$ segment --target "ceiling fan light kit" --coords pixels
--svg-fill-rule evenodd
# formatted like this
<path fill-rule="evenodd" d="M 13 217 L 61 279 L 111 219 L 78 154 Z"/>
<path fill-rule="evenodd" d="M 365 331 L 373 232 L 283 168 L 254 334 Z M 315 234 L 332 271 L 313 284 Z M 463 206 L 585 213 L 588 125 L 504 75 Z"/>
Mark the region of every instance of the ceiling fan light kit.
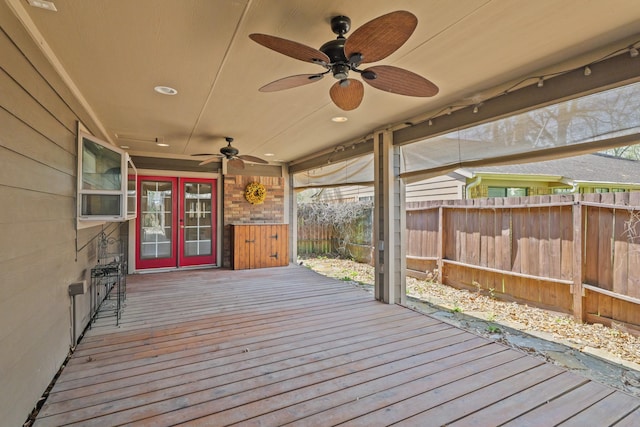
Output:
<path fill-rule="evenodd" d="M 271 92 L 294 88 L 322 80 L 325 75 L 330 73 L 337 81 L 330 89 L 330 96 L 335 105 L 346 111 L 353 110 L 359 106 L 364 96 L 364 87 L 360 81 L 349 77 L 350 71 L 359 74 L 366 83 L 377 89 L 406 96 L 429 97 L 436 95 L 439 90 L 437 86 L 425 78 L 408 70 L 388 65 L 381 65 L 360 69 L 360 64 L 380 61 L 399 49 L 411 36 L 417 25 L 417 18 L 412 13 L 405 11 L 396 11 L 378 17 L 358 28 L 346 39 L 345 34 L 351 29 L 351 19 L 345 16 L 337 16 L 331 19 L 331 29 L 338 37 L 316 49 L 297 42 L 263 34 L 254 33 L 249 36 L 254 41 L 268 48 L 292 58 L 322 66 L 326 70 L 320 73 L 295 75 L 276 80 L 260 88 L 260 92 Z"/>

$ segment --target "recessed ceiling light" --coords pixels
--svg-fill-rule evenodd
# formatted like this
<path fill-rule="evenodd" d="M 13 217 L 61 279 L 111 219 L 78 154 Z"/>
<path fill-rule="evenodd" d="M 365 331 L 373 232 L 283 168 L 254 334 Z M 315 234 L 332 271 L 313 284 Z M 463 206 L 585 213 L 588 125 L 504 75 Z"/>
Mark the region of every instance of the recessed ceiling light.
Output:
<path fill-rule="evenodd" d="M 333 120 L 331 121 L 338 123 L 342 123 L 347 121 L 348 119 L 347 117 L 341 116 L 337 116 L 330 119 Z"/>
<path fill-rule="evenodd" d="M 54 3 L 50 1 L 42 0 L 28 0 L 28 3 L 32 6 L 52 11 L 57 11 L 57 9 Z"/>
<path fill-rule="evenodd" d="M 131 147 L 127 145 L 121 145 L 120 148 L 127 149 L 128 149 Z"/>
<path fill-rule="evenodd" d="M 166 143 L 159 142 L 155 144 L 158 146 L 161 147 L 169 147 L 170 145 Z"/>
<path fill-rule="evenodd" d="M 175 89 L 167 86 L 157 86 L 153 88 L 156 92 L 165 95 L 175 95 L 179 92 Z"/>
<path fill-rule="evenodd" d="M 273 153 L 264 153 L 264 156 L 268 157 L 272 157 L 276 155 Z"/>

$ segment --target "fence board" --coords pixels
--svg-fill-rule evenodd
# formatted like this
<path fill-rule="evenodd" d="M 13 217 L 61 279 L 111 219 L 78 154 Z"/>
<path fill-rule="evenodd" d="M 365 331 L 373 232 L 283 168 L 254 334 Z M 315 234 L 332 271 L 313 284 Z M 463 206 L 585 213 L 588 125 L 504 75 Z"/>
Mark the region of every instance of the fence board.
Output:
<path fill-rule="evenodd" d="M 599 208 L 592 206 L 583 206 L 583 212 L 586 222 L 585 227 L 586 227 L 584 243 L 589 242 L 589 244 L 583 244 L 584 249 L 583 266 L 584 278 L 585 282 L 594 285 L 598 285 L 598 261 L 599 235 L 598 231 L 599 217 Z"/>
<path fill-rule="evenodd" d="M 469 255 L 467 261 L 475 265 L 478 265 L 480 261 L 480 231 L 479 210 L 473 209 L 468 209 L 466 212 L 466 221 L 468 226 L 467 235 L 467 251 Z"/>
<path fill-rule="evenodd" d="M 526 224 L 526 229 L 528 252 L 528 256 L 525 258 L 527 267 L 527 273 L 534 275 L 539 275 L 540 259 L 539 248 L 540 250 L 540 225 L 541 221 L 540 214 L 540 208 L 531 207 L 525 211 L 528 218 L 525 222 Z"/>
<path fill-rule="evenodd" d="M 456 235 L 457 234 L 456 227 L 457 225 L 455 215 L 456 211 L 452 209 L 445 209 L 443 213 L 444 222 L 443 227 L 443 233 L 445 234 L 445 238 L 443 240 L 443 254 L 446 259 L 457 260 L 456 255 L 457 248 Z"/>
<path fill-rule="evenodd" d="M 637 298 L 640 298 L 640 211 L 635 211 L 636 216 L 630 216 L 630 223 L 627 228 L 629 234 L 628 257 L 628 285 L 627 295 Z"/>
<path fill-rule="evenodd" d="M 626 295 L 628 292 L 628 267 L 629 255 L 628 251 L 629 247 L 628 237 L 626 231 L 626 224 L 630 216 L 629 212 L 625 209 L 616 209 L 614 212 L 614 231 L 613 235 L 614 243 L 613 248 L 614 254 L 612 288 L 614 292 Z"/>
<path fill-rule="evenodd" d="M 522 259 L 526 259 L 528 249 L 524 243 L 524 225 L 526 218 L 524 217 L 522 209 L 511 209 L 512 225 L 512 241 L 511 245 L 512 249 L 512 266 L 511 270 L 515 272 L 527 272 L 522 270 Z"/>
<path fill-rule="evenodd" d="M 551 264 L 550 255 L 550 247 L 551 243 L 550 232 L 550 217 L 551 211 L 550 207 L 543 207 L 538 209 L 539 215 L 538 222 L 539 220 L 539 240 L 538 244 L 539 254 L 539 265 L 537 274 L 541 276 L 550 277 Z"/>
<path fill-rule="evenodd" d="M 603 288 L 608 290 L 612 290 L 613 279 L 612 270 L 612 265 L 613 251 L 612 244 L 614 215 L 611 209 L 603 208 L 598 208 L 598 234 L 599 238 L 598 247 L 598 285 Z"/>
<path fill-rule="evenodd" d="M 562 207 L 550 207 L 548 218 L 549 223 L 548 230 L 548 260 L 549 264 L 548 275 L 552 278 L 562 278 L 561 271 L 561 254 L 562 252 L 561 247 L 562 225 L 561 221 L 562 217 Z"/>
<path fill-rule="evenodd" d="M 465 220 L 466 210 L 456 210 L 455 220 L 455 241 L 456 251 L 454 259 L 459 261 L 466 262 L 466 224 Z"/>
<path fill-rule="evenodd" d="M 581 209 L 580 205 L 575 207 L 561 208 L 561 279 L 568 280 L 573 280 L 574 276 L 574 267 L 573 263 L 574 257 L 574 247 L 573 224 L 573 209 Z"/>
<path fill-rule="evenodd" d="M 479 227 L 478 229 L 480 242 L 479 243 L 479 265 L 486 267 L 489 266 L 488 260 L 489 252 L 489 217 L 492 216 L 492 212 L 487 210 L 478 210 L 477 214 L 479 218 Z"/>
<path fill-rule="evenodd" d="M 424 256 L 438 256 L 438 238 L 440 227 L 440 215 L 438 209 L 432 209 L 428 212 L 429 216 L 428 229 L 429 232 L 427 237 L 428 241 L 428 249 Z"/>
<path fill-rule="evenodd" d="M 502 251 L 499 255 L 501 259 L 501 268 L 504 270 L 512 270 L 512 265 L 511 261 L 512 259 L 513 249 L 511 244 L 512 240 L 511 225 L 512 219 L 511 210 L 501 210 L 501 233 L 500 238 Z"/>

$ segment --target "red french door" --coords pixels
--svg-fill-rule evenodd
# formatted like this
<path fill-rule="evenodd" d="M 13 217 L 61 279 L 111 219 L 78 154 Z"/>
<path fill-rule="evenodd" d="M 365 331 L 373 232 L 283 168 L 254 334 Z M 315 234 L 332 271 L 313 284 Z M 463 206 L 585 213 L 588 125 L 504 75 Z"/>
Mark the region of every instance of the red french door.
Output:
<path fill-rule="evenodd" d="M 210 179 L 141 176 L 138 180 L 138 208 L 136 244 L 136 269 L 165 268 L 176 268 L 185 266 L 208 265 L 216 263 L 216 180 Z"/>

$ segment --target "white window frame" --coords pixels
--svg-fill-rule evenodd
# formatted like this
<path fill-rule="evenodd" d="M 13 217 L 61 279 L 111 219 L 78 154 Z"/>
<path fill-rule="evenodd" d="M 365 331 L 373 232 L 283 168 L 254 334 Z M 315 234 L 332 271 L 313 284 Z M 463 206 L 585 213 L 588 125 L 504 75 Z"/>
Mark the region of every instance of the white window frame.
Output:
<path fill-rule="evenodd" d="M 137 215 L 137 171 L 130 157 L 127 152 L 95 137 L 83 131 L 78 131 L 77 180 L 77 228 L 83 228 L 106 222 L 121 222 L 135 219 Z M 118 155 L 120 159 L 120 189 L 87 189 L 83 188 L 84 177 L 83 167 L 84 141 L 86 140 L 102 147 Z M 89 195 L 96 196 L 118 196 L 120 200 L 117 214 L 89 214 L 83 213 L 83 203 L 84 197 Z M 133 188 L 129 191 L 129 183 L 133 182 Z M 133 195 L 129 194 L 131 190 L 135 193 Z M 131 202 L 134 206 L 129 206 Z"/>

